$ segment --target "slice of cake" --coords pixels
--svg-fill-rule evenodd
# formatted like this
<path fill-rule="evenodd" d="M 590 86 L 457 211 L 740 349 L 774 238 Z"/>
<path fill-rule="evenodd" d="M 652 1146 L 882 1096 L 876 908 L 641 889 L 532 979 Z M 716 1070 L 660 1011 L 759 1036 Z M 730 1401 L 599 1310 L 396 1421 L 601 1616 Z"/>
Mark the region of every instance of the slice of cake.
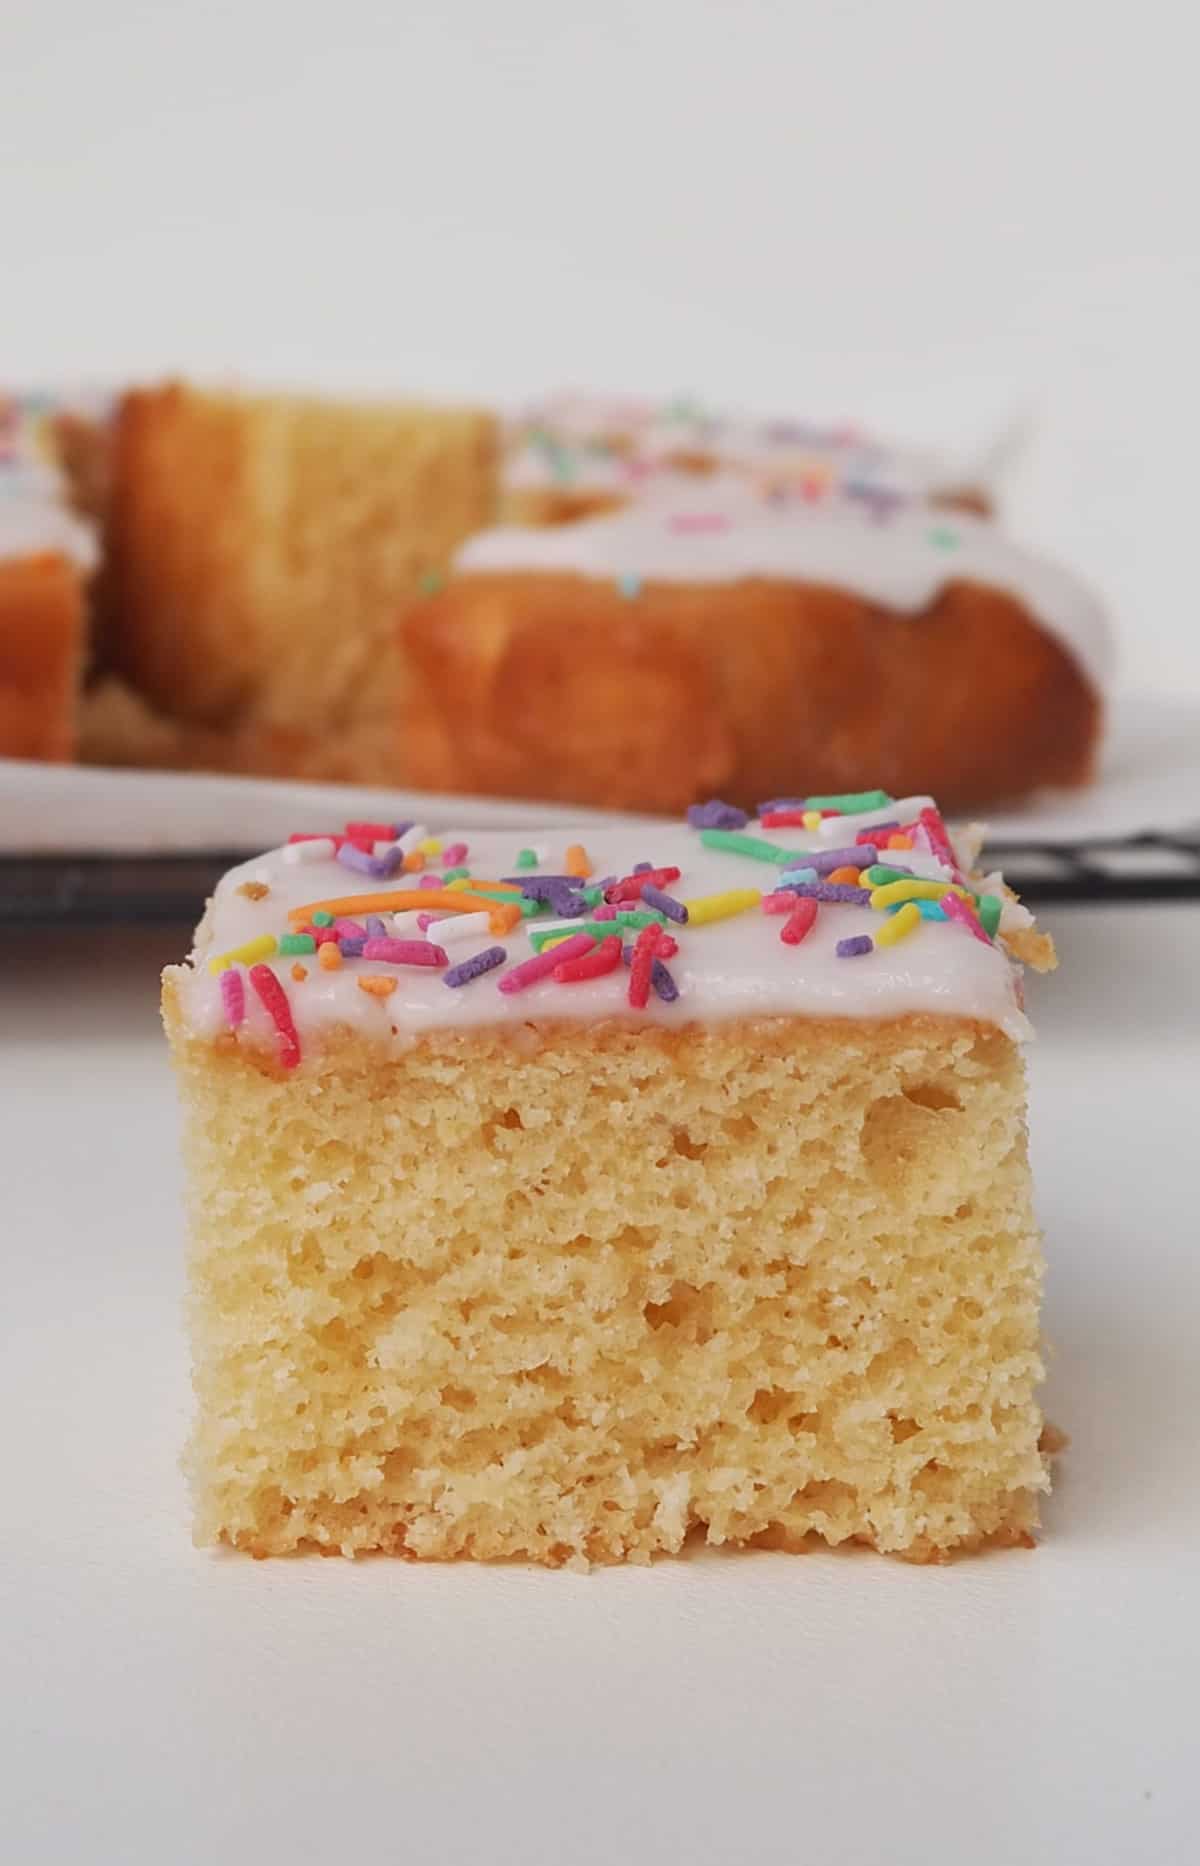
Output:
<path fill-rule="evenodd" d="M 125 395 L 118 412 L 113 454 L 109 552 L 110 629 L 113 666 L 163 716 L 224 733 L 253 766 L 259 740 L 268 746 L 267 764 L 283 773 L 378 778 L 397 766 L 394 714 L 399 666 L 392 637 L 397 606 L 443 569 L 455 547 L 494 517 L 497 485 L 497 424 L 486 412 L 388 404 L 353 404 L 300 396 L 207 393 L 175 384 Z"/>
<path fill-rule="evenodd" d="M 476 537 L 459 554 L 456 573 L 442 591 L 410 606 L 400 623 L 407 673 L 400 727 L 410 784 L 435 791 L 534 797 L 618 809 L 674 811 L 715 790 L 745 805 L 803 782 L 842 791 L 866 768 L 894 791 L 933 790 L 956 810 L 1015 798 L 1041 786 L 1080 784 L 1093 772 L 1109 657 L 1107 623 L 1093 594 L 1066 573 L 1022 550 L 993 525 L 967 513 L 934 513 L 920 500 L 879 507 L 837 489 L 818 502 L 767 497 L 725 474 L 684 493 L 676 482 L 628 509 L 556 527 L 507 527 Z"/>
<path fill-rule="evenodd" d="M 429 836 L 420 824 L 354 823 L 335 836 L 306 835 L 223 878 L 189 958 L 164 976 L 164 1013 L 184 1103 L 191 1211 L 190 1278 L 197 1417 L 189 1454 L 198 1538 L 266 1555 L 298 1549 L 566 1563 L 643 1560 L 700 1535 L 712 1543 L 860 1542 L 916 1560 L 1030 1538 L 1046 1478 L 1038 1404 L 1040 1255 L 1027 1167 L 1019 955 L 1046 966 L 1054 955 L 997 876 L 975 874 L 928 797 L 777 798 L 754 823 L 724 804 L 698 808 L 687 825 L 560 836 Z"/>
<path fill-rule="evenodd" d="M 56 405 L 44 396 L 0 397 L 0 756 L 57 761 L 69 759 L 75 749 L 77 701 L 87 650 L 87 583 L 99 555 L 93 528 L 72 509 L 71 485 L 60 464 L 55 428 Z"/>

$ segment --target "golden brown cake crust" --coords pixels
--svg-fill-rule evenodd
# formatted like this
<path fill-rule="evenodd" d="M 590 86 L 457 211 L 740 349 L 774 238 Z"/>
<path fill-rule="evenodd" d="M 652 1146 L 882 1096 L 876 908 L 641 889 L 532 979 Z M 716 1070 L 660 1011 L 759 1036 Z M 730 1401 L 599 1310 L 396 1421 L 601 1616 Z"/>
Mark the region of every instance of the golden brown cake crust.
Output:
<path fill-rule="evenodd" d="M 469 573 L 404 612 L 400 634 L 409 669 L 401 715 L 408 780 L 424 788 L 672 812 L 713 793 L 749 808 L 777 794 L 847 791 L 867 769 L 894 795 L 931 792 L 953 811 L 999 802 L 1043 785 L 1080 785 L 1091 773 L 1101 716 L 1100 698 L 1066 651 L 1008 593 L 955 581 L 921 613 L 890 613 L 846 591 L 757 580 L 715 587 L 646 583 L 633 604 L 612 584 L 568 574 Z"/>
<path fill-rule="evenodd" d="M 0 562 L 0 756 L 59 762 L 71 759 L 75 749 L 77 697 L 84 657 L 84 597 L 80 572 L 71 562 L 54 552 Z"/>

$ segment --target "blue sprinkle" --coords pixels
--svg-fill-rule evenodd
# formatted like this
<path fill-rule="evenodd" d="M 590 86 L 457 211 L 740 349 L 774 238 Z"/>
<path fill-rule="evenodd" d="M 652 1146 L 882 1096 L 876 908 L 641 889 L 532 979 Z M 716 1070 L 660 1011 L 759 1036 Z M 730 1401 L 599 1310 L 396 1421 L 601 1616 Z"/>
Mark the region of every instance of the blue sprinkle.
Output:
<path fill-rule="evenodd" d="M 634 599 L 640 594 L 642 586 L 642 579 L 637 573 L 624 573 L 617 578 L 617 586 L 623 596 L 629 599 Z"/>
<path fill-rule="evenodd" d="M 817 882 L 819 878 L 817 870 L 814 866 L 806 866 L 784 871 L 780 877 L 780 884 L 785 886 L 792 883 L 808 884 Z"/>

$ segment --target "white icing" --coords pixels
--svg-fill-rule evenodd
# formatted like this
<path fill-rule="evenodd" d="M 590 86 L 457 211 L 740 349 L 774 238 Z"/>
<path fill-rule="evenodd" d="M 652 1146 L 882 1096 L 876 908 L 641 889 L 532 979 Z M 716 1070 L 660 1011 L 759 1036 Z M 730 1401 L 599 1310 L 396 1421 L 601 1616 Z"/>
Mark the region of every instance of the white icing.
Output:
<path fill-rule="evenodd" d="M 84 571 L 95 569 L 99 554 L 94 528 L 69 510 L 69 489 L 56 461 L 51 425 L 52 414 L 63 406 L 44 396 L 10 397 L 0 394 L 0 562 L 53 553 L 67 558 Z"/>
<path fill-rule="evenodd" d="M 1019 548 L 992 524 L 965 513 L 936 514 L 920 505 L 904 506 L 878 519 L 858 500 L 842 497 L 772 503 L 727 474 L 681 486 L 675 482 L 618 511 L 560 526 L 499 528 L 477 535 L 462 548 L 456 561 L 460 572 L 556 572 L 603 580 L 629 579 L 702 585 L 757 579 L 808 583 L 851 591 L 865 600 L 899 612 L 916 613 L 927 607 L 950 582 L 969 581 L 1008 592 L 1069 651 L 1096 686 L 1104 687 L 1112 664 L 1112 641 L 1104 611 L 1091 591 L 1067 572 Z"/>
<path fill-rule="evenodd" d="M 504 475 L 510 489 L 637 495 L 656 475 L 673 472 L 672 461 L 679 455 L 712 455 L 725 467 L 755 477 L 806 484 L 849 481 L 904 497 L 926 499 L 967 475 L 951 461 L 930 451 L 888 445 L 851 425 L 723 416 L 680 402 L 666 404 L 580 394 L 554 396 L 510 425 Z"/>
<path fill-rule="evenodd" d="M 593 1020 L 615 1017 L 672 1025 L 742 1016 L 890 1017 L 919 1012 L 972 1018 L 997 1026 L 1016 1039 L 1029 1033 L 1017 996 L 1018 970 L 1000 946 L 983 943 L 958 924 L 925 920 L 909 938 L 852 959 L 835 955 L 838 940 L 879 930 L 883 917 L 865 905 L 821 904 L 815 926 L 799 947 L 780 941 L 783 919 L 756 908 L 710 924 L 667 928 L 680 942 L 669 968 L 681 995 L 669 1005 L 652 994 L 645 1012 L 630 1010 L 626 967 L 598 979 L 562 986 L 549 977 L 511 995 L 498 990 L 498 980 L 533 953 L 527 929 L 550 924 L 550 913 L 499 937 L 477 922 L 473 938 L 453 945 L 451 965 L 496 943 L 507 948 L 507 965 L 458 988 L 446 987 L 440 971 L 346 958 L 339 970 L 324 971 L 313 954 L 302 958 L 308 977 L 293 981 L 291 954 L 268 960 L 288 995 L 301 1041 L 314 1032 L 342 1025 L 388 1042 L 408 1040 L 427 1030 L 522 1024 L 548 1019 Z M 218 981 L 207 962 L 260 935 L 286 932 L 290 907 L 402 887 L 420 909 L 419 876 L 408 874 L 391 883 L 374 881 L 333 859 L 297 866 L 282 849 L 231 871 L 221 880 L 188 965 L 175 971 L 185 1023 L 198 1037 L 211 1038 L 227 1026 Z M 628 874 L 636 861 L 681 868 L 669 891 L 680 901 L 749 886 L 770 893 L 781 868 L 737 853 L 703 846 L 699 832 L 679 823 L 656 827 L 585 830 L 548 841 L 544 872 L 561 874 L 568 843 L 584 842 L 597 878 Z M 472 874 L 492 881 L 519 874 L 515 860 L 528 834 L 455 832 L 442 839 L 467 841 Z M 753 822 L 746 830 L 800 856 L 829 845 L 804 830 L 762 830 Z M 245 1029 L 252 1040 L 270 1045 L 274 1026 L 249 986 Z M 394 976 L 397 990 L 385 1000 L 369 996 L 356 983 L 367 972 Z M 268 881 L 269 895 L 255 900 L 238 891 L 250 876 Z M 843 840 L 852 843 L 858 818 L 842 818 Z M 614 923 L 612 929 L 628 942 L 637 934 Z M 436 921 L 426 937 L 438 943 Z"/>

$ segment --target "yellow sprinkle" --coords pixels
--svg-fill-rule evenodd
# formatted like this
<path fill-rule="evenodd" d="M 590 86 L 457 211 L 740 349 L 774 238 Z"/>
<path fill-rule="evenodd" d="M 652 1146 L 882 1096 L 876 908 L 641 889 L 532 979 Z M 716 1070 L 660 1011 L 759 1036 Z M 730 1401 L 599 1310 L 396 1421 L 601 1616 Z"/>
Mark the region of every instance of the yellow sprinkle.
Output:
<path fill-rule="evenodd" d="M 570 933 L 563 933 L 542 942 L 541 951 L 545 951 L 562 944 L 567 940 L 576 936 Z"/>
<path fill-rule="evenodd" d="M 803 826 L 806 830 L 813 831 L 819 829 L 823 818 L 819 811 L 808 811 L 803 814 L 802 820 Z"/>
<path fill-rule="evenodd" d="M 486 888 L 494 892 L 509 893 L 518 898 L 521 893 L 520 887 L 506 882 L 486 879 L 475 876 L 456 878 L 446 884 L 446 891 L 460 892 L 478 888 Z M 420 903 L 424 905 L 424 892 Z"/>
<path fill-rule="evenodd" d="M 211 974 L 217 975 L 235 963 L 251 964 L 268 957 L 277 950 L 276 936 L 265 934 L 248 941 L 242 945 L 210 960 L 208 968 Z"/>
<path fill-rule="evenodd" d="M 911 901 L 901 907 L 897 913 L 886 918 L 873 936 L 876 945 L 889 946 L 901 940 L 920 926 L 922 917 L 916 903 Z"/>
<path fill-rule="evenodd" d="M 760 903 L 762 899 L 762 891 L 757 889 L 735 889 L 712 895 L 684 901 L 688 914 L 688 925 L 693 926 L 706 924 L 739 914 Z"/>
<path fill-rule="evenodd" d="M 573 844 L 567 847 L 564 865 L 565 872 L 571 876 L 583 879 L 589 878 L 593 872 L 593 867 L 583 845 Z"/>
<path fill-rule="evenodd" d="M 954 884 L 917 879 L 895 881 L 875 888 L 870 895 L 870 906 L 879 912 L 897 902 L 924 899 L 939 899 L 948 892 L 953 892 L 965 899 L 972 899 L 966 890 Z"/>
<path fill-rule="evenodd" d="M 359 976 L 357 982 L 359 989 L 375 997 L 384 998 L 396 990 L 397 980 L 390 976 L 369 974 Z"/>
<path fill-rule="evenodd" d="M 427 857 L 434 857 L 442 854 L 443 844 L 438 838 L 427 838 L 416 845 L 418 852 Z"/>
<path fill-rule="evenodd" d="M 318 962 L 321 968 L 326 970 L 337 969 L 342 965 L 342 956 L 338 946 L 335 941 L 325 941 L 318 947 Z"/>

